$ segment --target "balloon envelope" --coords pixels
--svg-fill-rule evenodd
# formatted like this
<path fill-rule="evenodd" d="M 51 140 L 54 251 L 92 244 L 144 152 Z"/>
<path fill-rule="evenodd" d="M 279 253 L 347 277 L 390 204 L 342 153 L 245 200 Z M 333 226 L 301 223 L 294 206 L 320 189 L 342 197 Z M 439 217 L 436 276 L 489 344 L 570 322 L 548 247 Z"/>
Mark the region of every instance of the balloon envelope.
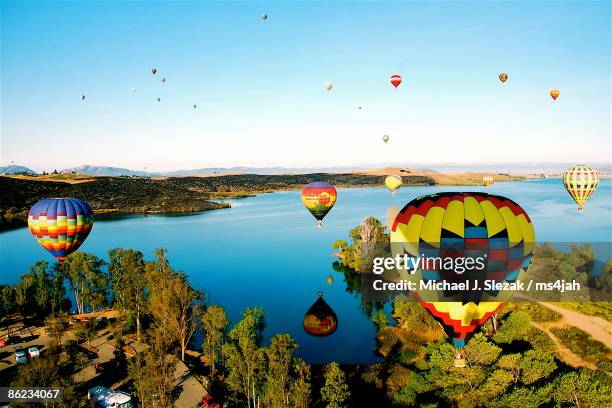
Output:
<path fill-rule="evenodd" d="M 399 75 L 392 75 L 391 78 L 391 84 L 396 88 L 400 85 L 402 81 L 402 77 Z"/>
<path fill-rule="evenodd" d="M 90 205 L 84 201 L 76 198 L 50 198 L 41 200 L 32 206 L 28 215 L 28 226 L 30 231 L 35 237 L 38 243 L 59 261 L 78 249 L 88 236 L 93 226 L 94 217 Z"/>
<path fill-rule="evenodd" d="M 535 234 L 532 222 L 526 212 L 516 203 L 504 197 L 482 193 L 458 193 L 441 193 L 418 197 L 407 204 L 397 215 L 391 227 L 391 247 L 394 256 L 405 254 L 420 261 L 414 273 L 399 270 L 400 278 L 415 281 L 417 290 L 411 294 L 436 318 L 457 348 L 463 347 L 475 331 L 503 305 L 509 294 L 502 291 L 485 290 L 484 280 L 499 282 L 514 282 L 522 276 L 530 265 L 535 242 Z M 431 281 L 462 282 L 478 282 L 479 289 L 462 291 L 438 290 L 421 290 L 419 283 Z M 447 258 L 454 261 L 447 264 Z M 445 262 L 435 262 L 440 258 Z"/>
<path fill-rule="evenodd" d="M 261 19 L 265 21 L 265 19 L 266 21 L 268 17 L 267 14 L 263 14 L 261 17 Z"/>
<path fill-rule="evenodd" d="M 556 100 L 560 94 L 560 91 L 557 89 L 552 89 L 549 93 L 553 100 Z"/>
<path fill-rule="evenodd" d="M 589 166 L 583 165 L 576 165 L 564 172 L 563 179 L 563 183 L 570 196 L 574 199 L 578 206 L 578 210 L 581 211 L 585 203 L 597 188 L 599 183 L 599 179 L 598 172 Z"/>
<path fill-rule="evenodd" d="M 384 135 L 382 139 L 386 144 L 389 140 L 389 136 L 388 135 Z"/>
<path fill-rule="evenodd" d="M 499 80 L 503 83 L 505 83 L 508 79 L 508 74 L 504 73 L 500 73 L 499 76 Z"/>
<path fill-rule="evenodd" d="M 151 69 L 152 74 L 155 75 L 157 73 L 157 69 L 156 68 L 152 68 L 154 69 Z"/>
<path fill-rule="evenodd" d="M 333 85 L 331 82 L 325 82 L 324 84 L 324 88 L 328 91 L 330 91 L 332 89 Z"/>
<path fill-rule="evenodd" d="M 332 208 L 337 200 L 337 192 L 334 186 L 327 182 L 321 181 L 313 182 L 304 187 L 301 193 L 301 198 L 304 205 L 318 221 L 321 221 Z"/>
<path fill-rule="evenodd" d="M 385 178 L 385 185 L 393 194 L 402 184 L 402 180 L 401 176 L 395 175 L 390 175 Z"/>

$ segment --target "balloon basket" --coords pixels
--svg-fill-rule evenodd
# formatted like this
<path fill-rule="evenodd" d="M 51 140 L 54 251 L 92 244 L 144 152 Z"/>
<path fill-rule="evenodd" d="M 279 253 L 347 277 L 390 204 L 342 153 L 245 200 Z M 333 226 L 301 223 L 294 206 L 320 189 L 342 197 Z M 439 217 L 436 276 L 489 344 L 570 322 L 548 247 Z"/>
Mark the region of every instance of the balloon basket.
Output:
<path fill-rule="evenodd" d="M 316 228 L 321 229 L 323 226 L 321 221 L 318 221 L 316 225 Z"/>
<path fill-rule="evenodd" d="M 459 352 L 457 352 L 454 359 L 453 364 L 455 368 L 465 368 L 466 366 L 466 362 L 463 353 Z"/>

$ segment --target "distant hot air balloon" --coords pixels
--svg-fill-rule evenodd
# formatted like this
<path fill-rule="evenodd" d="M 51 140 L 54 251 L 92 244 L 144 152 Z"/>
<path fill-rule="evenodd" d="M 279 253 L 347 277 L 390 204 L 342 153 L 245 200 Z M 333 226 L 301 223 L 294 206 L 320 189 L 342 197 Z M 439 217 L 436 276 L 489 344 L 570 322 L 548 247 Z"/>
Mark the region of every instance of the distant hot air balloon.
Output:
<path fill-rule="evenodd" d="M 317 221 L 317 227 L 322 228 L 322 220 L 334 205 L 337 199 L 337 192 L 334 186 L 327 182 L 321 181 L 313 182 L 304 187 L 301 193 L 301 199 L 306 208 L 310 211 Z"/>
<path fill-rule="evenodd" d="M 326 280 L 328 285 L 332 285 L 334 283 L 334 279 L 332 275 L 330 275 L 332 274 L 328 275 Z"/>
<path fill-rule="evenodd" d="M 166 77 L 162 77 L 161 80 L 162 83 L 165 83 L 166 81 Z"/>
<path fill-rule="evenodd" d="M 413 280 L 417 289 L 412 294 L 433 316 L 442 326 L 460 355 L 468 340 L 482 324 L 502 307 L 509 294 L 500 290 L 487 290 L 484 284 L 485 279 L 494 283 L 514 282 L 522 277 L 530 265 L 535 244 L 535 234 L 532 222 L 526 212 L 516 203 L 504 197 L 482 193 L 450 192 L 421 196 L 411 201 L 398 213 L 391 227 L 390 241 L 393 256 L 418 258 L 417 268 L 413 270 L 398 270 L 399 279 Z M 438 282 L 472 282 L 469 290 L 426 290 L 419 283 Z M 444 262 L 436 262 L 440 258 Z"/>
<path fill-rule="evenodd" d="M 578 206 L 578 211 L 582 211 L 584 205 L 598 186 L 599 182 L 599 177 L 597 171 L 590 167 L 585 165 L 577 165 L 565 171 L 563 178 L 563 184 L 570 195 L 576 202 Z"/>
<path fill-rule="evenodd" d="M 152 68 L 154 69 L 151 69 L 152 74 L 155 75 L 157 73 L 157 69 L 156 68 Z"/>
<path fill-rule="evenodd" d="M 338 320 L 336 315 L 332 308 L 322 298 L 323 294 L 319 291 L 317 301 L 309 308 L 304 317 L 303 322 L 304 330 L 309 334 L 315 336 L 323 337 L 331 335 L 337 330 L 338 324 Z"/>
<path fill-rule="evenodd" d="M 391 84 L 396 88 L 400 85 L 402 81 L 402 77 L 399 75 L 392 75 L 391 78 Z"/>
<path fill-rule="evenodd" d="M 161 100 L 162 99 L 158 97 L 157 100 L 157 102 L 160 102 Z"/>
<path fill-rule="evenodd" d="M 494 182 L 494 178 L 491 176 L 484 176 L 483 179 L 483 185 L 485 186 L 489 186 L 493 184 Z"/>
<path fill-rule="evenodd" d="M 85 95 L 81 95 L 81 99 L 83 102 L 86 98 L 86 96 Z"/>
<path fill-rule="evenodd" d="M 549 93 L 551 97 L 555 100 L 557 99 L 560 93 L 561 92 L 557 89 L 552 89 Z"/>
<path fill-rule="evenodd" d="M 388 135 L 384 135 L 382 139 L 386 144 L 389 140 L 389 136 Z"/>
<path fill-rule="evenodd" d="M 358 110 L 362 110 L 362 106 L 358 106 Z"/>
<path fill-rule="evenodd" d="M 503 83 L 505 83 L 508 79 L 508 74 L 504 73 L 500 73 L 499 76 L 499 80 Z"/>
<path fill-rule="evenodd" d="M 28 215 L 28 226 L 30 231 L 35 237 L 38 243 L 59 261 L 63 261 L 69 254 L 77 250 L 88 236 L 93 226 L 94 219 L 92 209 L 85 201 L 75 198 L 51 198 L 41 200 L 32 206 Z"/>
<path fill-rule="evenodd" d="M 197 107 L 196 103 L 195 105 L 194 103 L 193 108 L 196 109 Z"/>
<path fill-rule="evenodd" d="M 136 93 L 137 89 L 134 87 L 132 87 L 131 90 L 132 93 Z"/>
<path fill-rule="evenodd" d="M 332 89 L 333 85 L 331 82 L 325 82 L 324 84 L 324 88 L 328 91 L 330 91 Z"/>
<path fill-rule="evenodd" d="M 262 20 L 265 21 L 267 20 L 268 16 L 267 14 L 263 14 L 261 17 Z"/>
<path fill-rule="evenodd" d="M 401 176 L 395 175 L 390 175 L 385 178 L 385 185 L 391 192 L 393 196 L 395 195 L 397 190 L 402 184 L 402 180 Z"/>

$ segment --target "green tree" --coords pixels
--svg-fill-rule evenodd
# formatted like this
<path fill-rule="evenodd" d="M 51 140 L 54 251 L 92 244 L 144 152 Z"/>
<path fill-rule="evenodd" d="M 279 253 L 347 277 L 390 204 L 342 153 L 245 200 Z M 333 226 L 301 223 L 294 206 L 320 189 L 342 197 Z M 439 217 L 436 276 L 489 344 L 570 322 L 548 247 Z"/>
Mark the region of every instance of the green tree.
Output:
<path fill-rule="evenodd" d="M 266 391 L 266 399 L 270 402 L 270 406 L 275 408 L 282 407 L 287 407 L 289 403 L 289 397 L 293 380 L 292 376 L 293 360 L 293 352 L 298 346 L 289 334 L 277 334 L 271 340 L 269 345 L 266 350 L 267 363 L 267 375 L 265 387 Z"/>
<path fill-rule="evenodd" d="M 521 382 L 526 385 L 532 384 L 538 381 L 549 377 L 557 368 L 554 358 L 550 353 L 540 350 L 528 350 L 523 355 L 519 362 L 519 367 L 522 373 L 521 376 Z"/>
<path fill-rule="evenodd" d="M 510 313 L 501 323 L 500 327 L 493 336 L 493 340 L 498 343 L 511 343 L 514 341 L 524 339 L 531 328 L 531 317 L 527 311 L 519 310 Z"/>
<path fill-rule="evenodd" d="M 340 408 L 347 407 L 349 402 L 350 393 L 345 374 L 337 363 L 333 362 L 326 366 L 325 371 L 325 383 L 321 390 L 321 395 L 323 400 L 328 408 Z"/>
<path fill-rule="evenodd" d="M 226 365 L 228 372 L 226 383 L 231 390 L 242 395 L 246 398 L 248 406 L 256 407 L 264 379 L 264 372 L 265 352 L 260 348 L 263 330 L 265 326 L 263 309 L 257 308 L 248 308 L 242 313 L 242 319 L 229 331 L 228 340 L 223 346 L 223 354 L 226 360 Z"/>
<path fill-rule="evenodd" d="M 59 272 L 63 273 L 70 283 L 70 287 L 74 294 L 78 313 L 84 313 L 88 307 L 94 310 L 103 306 L 106 302 L 108 287 L 108 277 L 102 270 L 104 262 L 95 255 L 81 252 L 76 252 L 71 254 L 61 263 L 55 264 Z"/>
<path fill-rule="evenodd" d="M 229 321 L 225 312 L 224 308 L 218 305 L 213 305 L 206 308 L 206 309 L 202 316 L 202 326 L 204 337 L 203 347 L 204 353 L 208 360 L 211 366 L 211 372 L 214 377 L 216 371 L 216 367 L 222 356 L 222 348 Z"/>
<path fill-rule="evenodd" d="M 296 408 L 306 408 L 310 407 L 311 397 L 311 386 L 310 381 L 311 377 L 310 366 L 300 359 L 296 358 L 294 362 L 293 370 L 295 379 L 291 385 L 290 400 L 291 405 Z"/>
<path fill-rule="evenodd" d="M 573 371 L 562 375 L 555 380 L 555 388 L 553 395 L 555 402 L 560 406 L 570 406 L 579 408 L 583 407 L 598 408 L 604 408 L 612 406 L 612 381 L 609 375 L 604 373 L 591 371 L 585 369 L 578 371 Z"/>
<path fill-rule="evenodd" d="M 378 330 L 382 329 L 380 328 L 386 327 L 389 323 L 387 316 L 387 315 L 384 309 L 377 309 L 374 313 L 372 317 L 372 321 L 376 326 Z"/>
<path fill-rule="evenodd" d="M 145 311 L 146 301 L 146 288 L 145 263 L 143 254 L 139 251 L 128 249 L 116 248 L 109 251 L 109 257 L 110 261 L 108 267 L 113 295 L 115 304 L 124 310 L 133 313 L 136 321 L 136 331 L 138 340 L 140 340 L 141 326 L 141 322 L 142 316 Z"/>

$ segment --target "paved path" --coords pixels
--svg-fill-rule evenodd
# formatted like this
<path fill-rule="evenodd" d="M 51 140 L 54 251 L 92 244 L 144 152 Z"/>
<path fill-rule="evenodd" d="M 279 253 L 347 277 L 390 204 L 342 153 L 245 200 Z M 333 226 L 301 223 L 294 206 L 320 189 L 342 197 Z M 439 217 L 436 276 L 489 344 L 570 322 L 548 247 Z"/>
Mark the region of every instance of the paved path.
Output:
<path fill-rule="evenodd" d="M 208 394 L 203 386 L 190 372 L 185 363 L 179 360 L 176 366 L 174 376 L 176 380 L 176 387 L 182 387 L 182 391 L 175 403 L 175 408 L 194 408 L 200 406 L 201 401 L 203 396 Z"/>

